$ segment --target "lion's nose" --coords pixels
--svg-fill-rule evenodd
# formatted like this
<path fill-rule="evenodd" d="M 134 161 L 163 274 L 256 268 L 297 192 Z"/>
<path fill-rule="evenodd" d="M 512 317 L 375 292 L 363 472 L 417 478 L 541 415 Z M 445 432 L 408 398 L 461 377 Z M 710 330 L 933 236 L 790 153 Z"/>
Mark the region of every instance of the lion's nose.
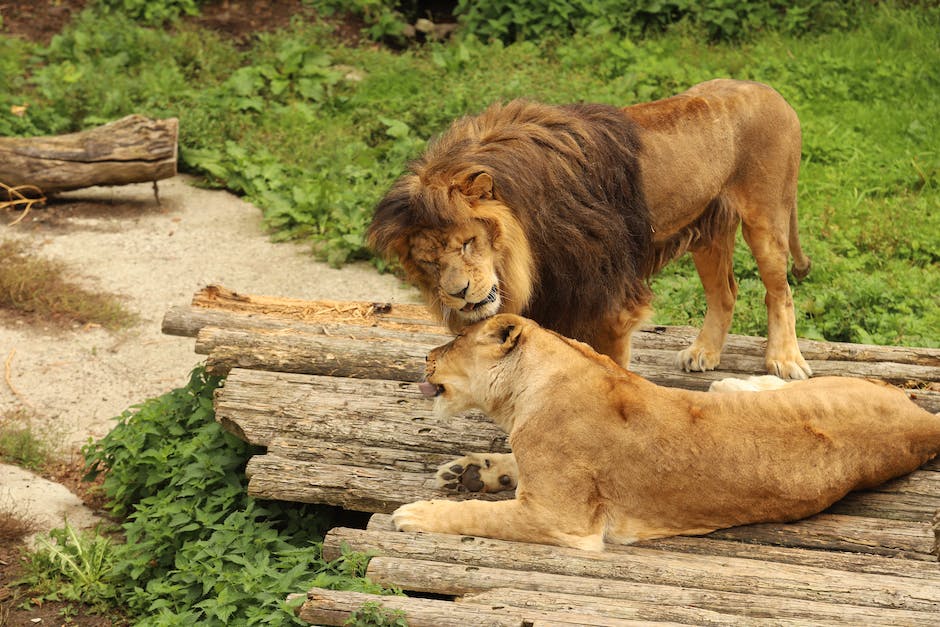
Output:
<path fill-rule="evenodd" d="M 466 295 L 467 291 L 469 288 L 469 281 L 468 283 L 463 289 L 458 292 L 451 293 L 450 295 L 455 298 L 458 298 L 463 299 Z"/>

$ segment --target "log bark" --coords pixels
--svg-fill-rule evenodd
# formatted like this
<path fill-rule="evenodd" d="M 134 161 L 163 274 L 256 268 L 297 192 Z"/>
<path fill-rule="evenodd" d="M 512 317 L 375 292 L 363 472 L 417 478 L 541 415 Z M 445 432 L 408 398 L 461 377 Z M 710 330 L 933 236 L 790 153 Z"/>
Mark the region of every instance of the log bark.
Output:
<path fill-rule="evenodd" d="M 0 181 L 11 187 L 26 185 L 36 186 L 46 195 L 97 185 L 119 185 L 160 180 L 174 176 L 177 171 L 178 122 L 176 118 L 153 120 L 137 115 L 132 115 L 99 127 L 76 133 L 58 136 L 17 138 L 12 137 L 0 138 Z"/>
<path fill-rule="evenodd" d="M 233 368 L 240 368 L 343 377 L 382 379 L 416 382 L 424 379 L 425 355 L 439 343 L 409 335 L 401 337 L 401 341 L 393 341 L 383 336 L 373 340 L 328 336 L 291 329 L 239 329 L 204 327 L 197 333 L 196 352 L 208 356 L 207 368 L 212 374 L 225 375 Z M 763 371 L 763 358 L 747 355 L 731 354 L 724 357 L 721 371 L 686 373 L 675 368 L 673 351 L 640 348 L 633 350 L 632 371 L 658 384 L 689 389 L 706 389 L 711 382 L 731 376 L 746 377 Z M 930 366 L 882 362 L 818 361 L 809 360 L 810 364 L 817 376 L 851 376 L 881 379 L 896 384 L 904 384 L 911 381 L 928 382 L 940 381 L 940 366 Z M 910 396 L 929 410 L 940 411 L 940 392 L 910 391 Z"/>
<path fill-rule="evenodd" d="M 498 627 L 546 627 L 550 625 L 632 625 L 637 623 L 594 616 L 581 615 L 573 612 L 549 612 L 540 610 L 509 607 L 499 608 L 488 608 L 470 605 L 462 606 L 449 601 L 392 596 L 382 596 L 353 592 L 313 589 L 307 593 L 306 600 L 298 609 L 298 618 L 312 624 L 336 626 L 346 625 L 351 616 L 367 604 L 378 604 L 387 612 L 401 612 L 409 627 L 465 627 L 469 625 L 484 625 Z"/>
<path fill-rule="evenodd" d="M 606 580 L 679 587 L 688 589 L 750 594 L 869 607 L 893 608 L 917 612 L 935 612 L 940 605 L 940 573 L 931 580 L 850 572 L 828 568 L 765 562 L 729 557 L 674 553 L 639 547 L 624 547 L 616 552 L 591 553 L 558 547 L 443 534 L 370 531 L 336 527 L 324 539 L 323 552 L 325 559 L 333 559 L 339 555 L 343 545 L 355 551 L 371 551 L 374 555 L 457 564 L 467 567 L 485 567 L 519 571 L 520 579 L 526 576 L 522 571 L 591 577 Z"/>
<path fill-rule="evenodd" d="M 555 611 L 559 608 L 591 614 L 595 613 L 611 617 L 674 622 L 681 624 L 710 625 L 811 625 L 856 625 L 889 624 L 927 627 L 936 625 L 936 618 L 932 613 L 814 603 L 804 600 L 796 601 L 746 594 L 737 608 L 726 603 L 716 604 L 724 607 L 724 611 L 657 604 L 632 600 L 633 593 L 625 589 L 623 599 L 608 599 L 592 596 L 589 591 L 579 594 L 562 591 L 548 593 L 505 588 L 464 596 L 459 602 L 493 606 L 525 607 L 545 611 Z M 607 582 L 597 581 L 602 587 Z M 729 592 L 719 596 L 725 598 Z"/>
<path fill-rule="evenodd" d="M 765 545 L 714 539 L 707 536 L 691 537 L 677 536 L 659 540 L 647 541 L 624 547 L 620 545 L 607 545 L 607 550 L 612 553 L 639 548 L 648 548 L 665 552 L 748 559 L 771 563 L 776 562 L 798 566 L 816 567 L 875 575 L 888 575 L 905 578 L 913 578 L 935 583 L 940 573 L 936 564 L 925 561 L 900 559 L 860 553 L 827 552 L 810 549 Z M 372 531 L 393 532 L 394 528 L 390 514 L 374 514 L 368 521 L 367 530 Z"/>
<path fill-rule="evenodd" d="M 462 603 L 532 607 L 548 611 L 561 607 L 577 608 L 585 613 L 601 613 L 608 616 L 659 621 L 666 620 L 689 624 L 736 625 L 773 619 L 773 624 L 864 624 L 927 625 L 936 619 L 932 613 L 828 603 L 805 599 L 792 599 L 784 596 L 741 593 L 608 580 L 596 578 L 513 570 L 387 557 L 374 557 L 369 563 L 367 578 L 380 585 L 397 587 L 410 592 L 431 592 L 459 596 L 458 601 Z"/>
<path fill-rule="evenodd" d="M 239 320 L 249 316 L 279 321 L 283 325 L 298 322 L 349 324 L 428 333 L 448 338 L 451 334 L 436 323 L 424 306 L 411 304 L 374 303 L 350 301 L 311 301 L 239 294 L 220 286 L 208 286 L 195 294 L 190 308 L 174 308 L 167 316 L 172 318 L 164 323 L 165 333 L 195 336 L 202 324 L 199 319 L 207 310 L 223 315 L 228 322 L 214 326 L 239 328 Z M 809 360 L 885 362 L 940 367 L 940 349 L 930 348 L 882 346 L 799 339 L 799 344 L 804 357 Z M 677 351 L 687 348 L 698 332 L 697 328 L 657 325 L 646 325 L 633 335 L 633 348 Z M 724 354 L 743 354 L 762 358 L 767 341 L 762 338 L 730 334 L 726 342 Z"/>

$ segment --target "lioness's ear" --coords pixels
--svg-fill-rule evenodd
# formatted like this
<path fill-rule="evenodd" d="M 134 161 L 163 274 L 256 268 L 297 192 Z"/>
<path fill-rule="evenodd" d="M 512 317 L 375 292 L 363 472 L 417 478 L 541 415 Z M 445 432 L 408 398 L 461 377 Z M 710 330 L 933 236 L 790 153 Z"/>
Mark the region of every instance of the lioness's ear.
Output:
<path fill-rule="evenodd" d="M 462 181 L 459 186 L 463 194 L 471 198 L 476 198 L 482 200 L 492 199 L 493 195 L 493 179 L 488 173 L 480 171 L 472 174 Z"/>
<path fill-rule="evenodd" d="M 498 330 L 498 334 L 503 352 L 508 353 L 517 346 L 522 330 L 522 326 L 510 323 L 507 323 Z"/>

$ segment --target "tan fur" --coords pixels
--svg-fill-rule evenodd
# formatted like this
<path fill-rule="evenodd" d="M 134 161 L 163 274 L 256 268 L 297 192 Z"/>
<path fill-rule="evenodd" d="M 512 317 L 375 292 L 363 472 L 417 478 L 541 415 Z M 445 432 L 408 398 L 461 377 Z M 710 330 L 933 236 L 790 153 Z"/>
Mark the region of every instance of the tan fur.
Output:
<path fill-rule="evenodd" d="M 593 105 L 558 107 L 518 101 L 492 107 L 478 116 L 458 119 L 380 202 L 368 233 L 369 244 L 383 256 L 399 258 L 409 280 L 420 288 L 433 311 L 454 331 L 496 313 L 519 313 L 567 336 L 583 340 L 628 368 L 631 332 L 650 314 L 648 278 L 671 260 L 690 250 L 705 290 L 707 309 L 701 333 L 677 358 L 677 365 L 686 370 L 715 369 L 730 326 L 737 292 L 732 266 L 736 230 L 740 223 L 767 290 L 768 340 L 765 361 L 769 373 L 800 380 L 812 374 L 797 345 L 793 302 L 787 279 L 787 255 L 794 256 L 794 276 L 806 276 L 811 263 L 801 250 L 797 233 L 796 196 L 801 147 L 800 124 L 794 111 L 775 90 L 758 83 L 720 79 L 702 83 L 675 97 L 618 109 Z"/>
<path fill-rule="evenodd" d="M 749 523 L 791 521 L 817 513 L 852 490 L 869 488 L 915 469 L 940 451 L 940 418 L 920 409 L 899 389 L 862 379 L 826 377 L 792 383 L 773 391 L 708 393 L 661 387 L 622 369 L 610 359 L 518 316 L 503 314 L 474 325 L 454 341 L 429 353 L 427 380 L 438 387 L 435 409 L 442 417 L 473 408 L 482 410 L 507 431 L 518 467 L 516 499 L 502 502 L 432 500 L 402 506 L 392 516 L 398 529 L 474 535 L 602 550 L 604 540 L 624 543 L 679 534 L 703 534 L 716 529 Z"/>

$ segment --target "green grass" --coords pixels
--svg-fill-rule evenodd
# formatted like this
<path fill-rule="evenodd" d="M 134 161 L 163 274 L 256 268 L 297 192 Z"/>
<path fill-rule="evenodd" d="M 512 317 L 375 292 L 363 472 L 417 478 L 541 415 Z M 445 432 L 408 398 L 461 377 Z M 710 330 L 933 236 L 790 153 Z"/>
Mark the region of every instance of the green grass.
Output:
<path fill-rule="evenodd" d="M 34 425 L 29 412 L 23 409 L 9 411 L 0 417 L 0 462 L 17 465 L 32 470 L 37 471 L 46 466 L 55 452 L 55 448 L 50 442 L 49 435 L 40 433 Z"/>
<path fill-rule="evenodd" d="M 350 47 L 333 40 L 327 24 L 296 22 L 283 31 L 259 35 L 247 51 L 189 25 L 150 30 L 118 14 L 83 13 L 70 30 L 43 49 L 0 38 L 0 76 L 15 88 L 0 95 L 0 133 L 65 132 L 134 112 L 180 118 L 183 169 L 205 175 L 207 183 L 235 190 L 260 206 L 274 237 L 306 239 L 317 256 L 336 265 L 370 256 L 361 239 L 375 203 L 428 141 L 458 115 L 477 112 L 493 101 L 521 96 L 557 103 L 583 100 L 625 104 L 666 96 L 718 75 L 773 84 L 795 107 L 804 125 L 804 144 L 799 203 L 803 246 L 815 262 L 810 278 L 794 288 L 800 334 L 807 337 L 908 345 L 940 346 L 940 188 L 940 38 L 940 9 L 929 4 L 861 3 L 851 16 L 828 2 L 807 2 L 818 10 L 834 10 L 826 30 L 795 36 L 810 24 L 802 13 L 788 13 L 778 30 L 767 27 L 775 16 L 755 3 L 751 8 L 763 26 L 734 43 L 715 43 L 712 22 L 726 18 L 706 11 L 653 35 L 638 37 L 599 22 L 579 34 L 545 32 L 545 39 L 508 44 L 465 36 L 447 44 L 431 44 L 396 51 L 374 46 Z M 691 264 L 686 259 L 667 268 L 654 282 L 657 323 L 700 323 L 705 300 Z M 733 331 L 766 334 L 762 289 L 752 260 L 742 246 L 735 258 L 741 290 Z M 27 116 L 12 116 L 8 105 L 29 103 Z M 96 78 L 109 75 L 108 90 Z"/>

